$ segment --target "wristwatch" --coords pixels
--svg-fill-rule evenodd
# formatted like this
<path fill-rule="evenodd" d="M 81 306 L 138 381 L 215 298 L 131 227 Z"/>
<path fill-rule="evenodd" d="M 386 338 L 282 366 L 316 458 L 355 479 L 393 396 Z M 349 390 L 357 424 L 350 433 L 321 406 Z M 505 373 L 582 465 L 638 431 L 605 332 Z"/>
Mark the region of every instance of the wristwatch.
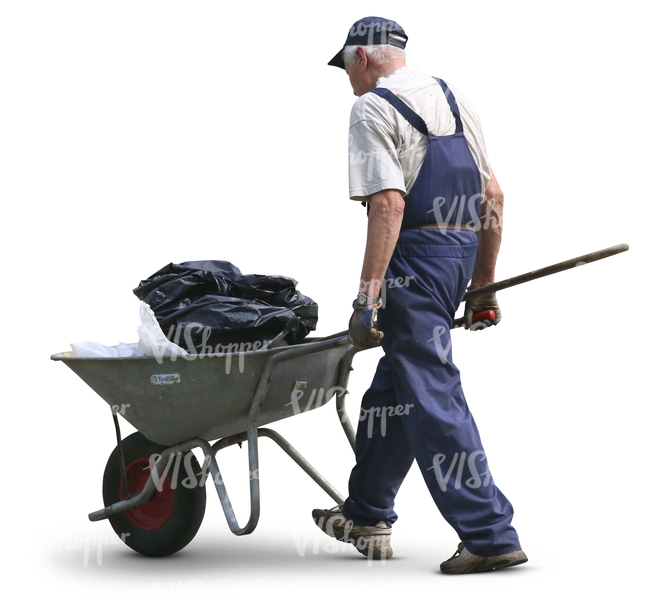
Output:
<path fill-rule="evenodd" d="M 381 297 L 371 298 L 361 292 L 357 297 L 355 302 L 358 306 L 362 307 L 366 307 L 370 305 L 379 303 L 381 306 Z"/>

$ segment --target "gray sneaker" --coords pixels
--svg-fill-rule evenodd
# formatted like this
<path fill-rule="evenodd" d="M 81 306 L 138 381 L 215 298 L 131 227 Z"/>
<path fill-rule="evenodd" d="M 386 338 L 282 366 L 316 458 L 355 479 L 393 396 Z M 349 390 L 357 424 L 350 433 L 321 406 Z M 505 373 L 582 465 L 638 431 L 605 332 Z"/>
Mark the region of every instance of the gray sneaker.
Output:
<path fill-rule="evenodd" d="M 496 556 L 484 557 L 475 555 L 469 552 L 462 541 L 458 546 L 454 555 L 449 559 L 440 565 L 440 570 L 445 574 L 466 574 L 491 571 L 521 564 L 527 562 L 527 555 L 520 549 L 513 552 Z"/>
<path fill-rule="evenodd" d="M 312 510 L 312 517 L 317 526 L 328 535 L 342 542 L 350 543 L 362 554 L 370 559 L 387 559 L 392 557 L 393 552 L 390 545 L 391 527 L 387 522 L 379 521 L 375 526 L 359 526 L 344 517 L 341 511 L 342 504 L 329 510 L 316 509 Z"/>

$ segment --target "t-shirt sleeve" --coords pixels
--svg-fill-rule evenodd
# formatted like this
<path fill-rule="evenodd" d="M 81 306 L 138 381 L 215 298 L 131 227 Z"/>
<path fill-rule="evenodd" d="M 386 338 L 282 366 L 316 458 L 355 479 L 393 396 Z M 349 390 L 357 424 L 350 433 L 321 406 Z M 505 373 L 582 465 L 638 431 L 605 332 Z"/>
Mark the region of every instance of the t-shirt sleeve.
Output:
<path fill-rule="evenodd" d="M 352 110 L 350 122 L 348 150 L 349 170 L 349 193 L 351 199 L 365 201 L 371 195 L 384 189 L 396 189 L 405 194 L 406 190 L 402 168 L 399 161 L 396 140 L 387 123 L 365 97 L 361 97 L 355 104 Z"/>

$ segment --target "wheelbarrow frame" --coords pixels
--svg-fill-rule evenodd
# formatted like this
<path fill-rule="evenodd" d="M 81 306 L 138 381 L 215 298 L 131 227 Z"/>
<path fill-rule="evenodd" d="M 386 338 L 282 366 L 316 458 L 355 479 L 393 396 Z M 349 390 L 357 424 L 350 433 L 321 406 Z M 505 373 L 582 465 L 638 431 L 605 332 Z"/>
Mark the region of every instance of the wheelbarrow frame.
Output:
<path fill-rule="evenodd" d="M 277 367 L 293 359 L 346 346 L 348 346 L 338 364 L 338 374 L 336 382 L 336 407 L 339 420 L 353 451 L 355 444 L 355 431 L 349 420 L 345 408 L 345 398 L 353 357 L 360 349 L 349 344 L 347 335 L 338 335 L 313 341 L 307 340 L 302 344 L 272 351 L 260 350 L 270 354 L 261 373 L 249 408 L 246 431 L 224 437 L 211 444 L 206 439 L 198 437 L 167 447 L 152 466 L 150 474 L 142 490 L 137 494 L 88 514 L 90 521 L 99 521 L 121 512 L 133 509 L 147 501 L 151 497 L 169 462 L 176 455 L 185 453 L 197 448 L 203 452 L 204 458 L 203 468 L 207 465 L 221 503 L 230 530 L 236 535 L 248 535 L 256 529 L 260 514 L 259 459 L 258 437 L 269 437 L 287 454 L 337 503 L 342 503 L 344 498 L 286 439 L 272 429 L 258 427 L 261 412 Z M 227 447 L 244 441 L 248 442 L 249 479 L 251 511 L 248 521 L 243 527 L 239 525 L 216 459 L 217 452 Z M 123 481 L 126 481 L 124 460 L 121 451 L 121 438 L 117 416 L 113 413 L 116 429 Z M 72 362 L 89 359 L 75 358 L 68 353 L 52 355 L 52 360 L 61 360 L 73 369 Z M 121 360 L 108 358 L 98 360 Z"/>

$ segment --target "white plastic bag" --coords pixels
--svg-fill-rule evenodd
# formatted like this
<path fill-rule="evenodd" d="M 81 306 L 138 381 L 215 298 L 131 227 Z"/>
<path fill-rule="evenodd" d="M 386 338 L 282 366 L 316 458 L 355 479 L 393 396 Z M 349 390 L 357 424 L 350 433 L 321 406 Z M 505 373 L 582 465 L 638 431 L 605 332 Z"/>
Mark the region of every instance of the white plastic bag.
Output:
<path fill-rule="evenodd" d="M 117 356 L 122 357 L 134 357 L 139 355 L 138 343 L 128 343 L 120 342 L 117 347 Z"/>
<path fill-rule="evenodd" d="M 88 341 L 84 342 L 79 342 L 70 344 L 75 356 L 86 358 L 109 357 L 128 357 L 139 356 L 138 343 L 127 343 L 121 342 L 116 346 L 108 346 L 95 342 Z"/>
<path fill-rule="evenodd" d="M 188 352 L 179 346 L 168 340 L 164 334 L 151 308 L 145 303 L 141 301 L 140 310 L 141 325 L 138 329 L 139 342 L 129 344 L 121 342 L 115 347 L 89 341 L 70 344 L 76 356 L 84 358 L 105 358 L 147 356 L 154 356 L 160 363 L 163 357 L 170 357 L 174 359 L 179 356 L 187 356 Z"/>
<path fill-rule="evenodd" d="M 70 345 L 76 356 L 84 358 L 111 357 L 118 357 L 118 352 L 116 348 L 107 346 L 96 342 L 87 341 L 85 342 L 70 343 Z"/>
<path fill-rule="evenodd" d="M 174 359 L 179 356 L 185 356 L 189 355 L 187 351 L 167 339 L 160 326 L 152 310 L 145 302 L 141 302 L 140 309 L 140 316 L 142 324 L 138 329 L 139 340 L 138 345 L 138 352 L 140 356 L 155 356 L 159 361 L 164 357 L 170 357 Z"/>

